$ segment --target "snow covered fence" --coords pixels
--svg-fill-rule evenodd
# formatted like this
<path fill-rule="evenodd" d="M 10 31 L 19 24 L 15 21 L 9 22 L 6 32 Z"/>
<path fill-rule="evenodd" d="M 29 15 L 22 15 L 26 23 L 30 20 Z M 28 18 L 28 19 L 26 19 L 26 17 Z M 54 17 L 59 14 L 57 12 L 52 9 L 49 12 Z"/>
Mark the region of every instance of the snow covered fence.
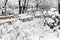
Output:
<path fill-rule="evenodd" d="M 13 18 L 11 19 L 0 20 L 0 25 L 2 25 L 6 23 L 11 23 L 17 20 L 18 19 Z"/>
<path fill-rule="evenodd" d="M 14 15 L 8 15 L 6 16 L 0 16 L 0 20 L 3 19 L 9 19 L 14 18 Z"/>

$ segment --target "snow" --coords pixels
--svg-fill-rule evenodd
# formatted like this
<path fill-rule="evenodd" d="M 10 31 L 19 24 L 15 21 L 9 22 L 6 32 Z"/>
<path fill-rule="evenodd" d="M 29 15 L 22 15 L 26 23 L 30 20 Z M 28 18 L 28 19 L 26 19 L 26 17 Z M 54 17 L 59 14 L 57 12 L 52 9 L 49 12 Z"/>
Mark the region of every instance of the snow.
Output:
<path fill-rule="evenodd" d="M 23 15 L 25 16 L 21 16 L 20 19 L 30 18 L 34 16 L 28 15 Z"/>
<path fill-rule="evenodd" d="M 35 11 L 35 16 L 39 16 L 43 14 L 42 13 L 41 11 L 37 11 L 36 13 Z"/>
<path fill-rule="evenodd" d="M 38 11 L 34 13 L 38 16 L 43 16 L 43 17 L 40 18 L 40 17 L 39 18 L 35 18 L 35 16 L 32 15 L 29 15 L 29 14 L 21 14 L 21 15 L 18 15 L 18 17 L 17 18 L 5 19 L 5 20 L 0 20 L 0 24 L 2 24 L 2 25 L 0 25 L 0 30 L 2 30 L 2 31 L 0 31 L 1 34 L 0 35 L 1 38 L 0 38 L 1 40 L 59 40 L 60 38 L 59 37 L 57 37 L 57 33 L 59 35 L 59 33 L 58 32 L 60 32 L 58 29 L 58 28 L 56 28 L 57 29 L 56 31 L 57 31 L 57 32 L 53 32 L 54 29 L 50 29 L 50 27 L 47 25 L 44 26 L 44 23 L 46 18 L 46 21 L 51 24 L 55 22 L 53 19 L 54 17 L 56 19 L 54 13 L 56 13 L 57 12 L 58 15 L 57 16 L 59 16 L 58 12 L 56 11 L 56 12 L 52 11 L 52 8 L 51 11 L 49 9 L 47 15 L 52 15 L 52 17 L 50 17 L 48 16 L 48 17 L 44 18 L 44 16 L 43 15 L 46 15 L 46 11 L 45 11 L 41 13 L 40 11 Z M 26 18 L 30 18 L 31 16 L 34 19 L 30 21 L 23 22 L 20 20 L 19 19 L 26 19 Z M 10 21 L 9 23 L 8 21 Z M 42 13 L 44 13 L 42 14 Z M 50 14 L 50 13 L 52 13 Z M 55 10 L 55 9 L 54 9 Z M 58 19 L 57 20 L 58 20 Z M 2 24 L 3 23 L 3 24 Z"/>
<path fill-rule="evenodd" d="M 25 0 L 30 2 L 28 2 L 28 7 L 26 12 L 24 12 L 24 14 L 20 14 L 18 13 L 19 12 L 19 8 L 18 8 L 18 0 L 8 0 L 6 7 L 8 8 L 6 9 L 8 11 L 7 14 L 9 17 L 10 15 L 8 15 L 8 14 L 14 14 L 15 18 L 11 18 L 11 19 L 0 19 L 0 40 L 60 40 L 60 30 L 57 28 L 60 27 L 60 24 L 58 25 L 58 23 L 60 20 L 59 20 L 60 19 L 60 14 L 58 14 L 58 10 L 56 8 L 50 8 L 50 6 L 52 6 L 55 7 L 56 6 L 57 7 L 57 0 L 54 0 L 52 1 L 52 0 L 47 0 L 45 1 L 45 0 L 39 0 L 39 1 L 37 1 L 40 7 L 41 6 L 41 8 L 39 7 L 39 11 L 37 11 L 35 7 L 36 7 L 36 3 L 35 2 L 36 0 Z M 5 0 L 0 0 L 0 6 L 2 8 L 2 7 L 5 3 L 4 2 Z M 23 4 L 24 3 L 24 0 L 21 0 L 22 2 L 21 2 L 21 6 L 25 4 Z M 54 27 L 53 29 L 50 28 L 51 26 L 56 26 L 56 27 Z M 0 15 L 1 15 L 2 9 L 0 10 Z M 46 9 L 46 8 L 50 10 L 43 10 L 45 8 Z M 5 17 L 5 16 L 0 16 L 0 17 Z M 25 6 L 27 5 L 27 2 Z M 58 16 L 58 18 L 55 17 Z M 55 32 L 53 30 L 56 30 Z M 47 24 L 49 24 L 48 26 Z M 40 9 L 43 8 L 43 9 Z M 41 2 L 39 3 L 39 2 Z M 43 6 L 45 6 L 43 7 Z M 47 6 L 49 6 L 47 7 Z M 55 22 L 55 21 L 57 21 Z M 32 7 L 32 8 L 31 7 Z M 49 8 L 50 8 L 50 9 Z M 4 10 L 4 9 L 3 9 Z M 42 11 L 43 10 L 43 11 Z M 11 15 L 12 16 L 12 15 Z M 59 19 L 58 19 L 59 18 Z"/>

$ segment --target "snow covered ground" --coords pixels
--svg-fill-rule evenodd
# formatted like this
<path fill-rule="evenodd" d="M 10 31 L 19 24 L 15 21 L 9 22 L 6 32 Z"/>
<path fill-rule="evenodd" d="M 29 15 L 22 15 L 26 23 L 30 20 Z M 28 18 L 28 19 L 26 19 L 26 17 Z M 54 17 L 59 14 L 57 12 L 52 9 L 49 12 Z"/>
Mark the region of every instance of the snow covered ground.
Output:
<path fill-rule="evenodd" d="M 60 19 L 57 19 L 56 16 L 58 16 L 58 18 L 60 18 L 60 16 L 57 11 L 55 13 L 59 15 L 54 15 L 54 11 L 51 10 L 49 10 L 48 13 L 46 11 L 42 13 L 44 13 L 39 15 L 37 14 L 37 16 L 41 16 L 37 18 L 34 15 L 33 20 L 27 21 L 26 22 L 23 22 L 21 20 L 18 20 L 19 18 L 11 18 L 11 19 L 7 19 L 7 20 L 0 20 L 0 23 L 1 25 L 0 25 L 0 40 L 59 40 L 60 39 L 60 36 L 59 35 L 60 35 L 60 32 L 58 28 L 60 25 L 58 25 L 58 23 Z M 52 29 L 50 27 L 53 25 L 52 23 L 54 23 L 55 26 L 57 26 Z M 49 14 L 50 12 L 49 11 L 51 11 L 51 15 Z M 56 19 L 56 22 L 55 22 L 54 18 Z M 40 12 L 36 12 L 36 13 L 40 13 Z M 55 10 L 54 8 L 53 10 Z M 27 18 L 29 18 L 28 16 Z M 24 18 L 25 18 L 25 15 Z M 45 13 L 47 13 L 45 14 Z M 52 16 L 50 17 L 50 16 Z M 46 23 L 44 24 L 44 23 Z M 47 14 L 47 15 L 46 15 Z M 23 17 L 22 17 L 23 18 Z M 27 19 L 28 20 L 28 19 Z M 7 22 L 8 21 L 8 22 Z M 47 25 L 48 24 L 48 25 Z M 56 25 L 55 24 L 56 24 Z M 55 30 L 55 31 L 54 31 Z"/>

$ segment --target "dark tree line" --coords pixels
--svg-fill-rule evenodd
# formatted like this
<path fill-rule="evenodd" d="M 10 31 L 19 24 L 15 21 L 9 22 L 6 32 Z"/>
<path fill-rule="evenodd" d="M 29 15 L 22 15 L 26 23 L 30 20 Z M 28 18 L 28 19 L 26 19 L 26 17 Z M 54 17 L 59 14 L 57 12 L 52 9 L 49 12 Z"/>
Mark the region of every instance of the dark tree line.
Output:
<path fill-rule="evenodd" d="M 21 2 L 22 4 L 21 0 L 18 0 L 19 8 L 19 14 L 24 13 L 27 9 L 28 4 L 27 0 L 24 0 L 24 3 L 22 5 Z M 7 13 L 6 9 L 8 8 L 6 8 L 8 0 L 5 0 L 4 3 L 3 7 L 2 8 L 2 15 L 7 15 L 7 14 L 6 11 Z M 26 5 L 26 3 L 27 3 L 27 4 Z"/>

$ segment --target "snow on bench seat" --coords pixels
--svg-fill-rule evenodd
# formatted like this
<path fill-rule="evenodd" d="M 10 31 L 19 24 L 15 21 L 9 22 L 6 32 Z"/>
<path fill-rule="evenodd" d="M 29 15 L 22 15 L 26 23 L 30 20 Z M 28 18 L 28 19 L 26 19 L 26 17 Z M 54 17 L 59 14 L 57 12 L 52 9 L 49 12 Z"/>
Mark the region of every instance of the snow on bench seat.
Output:
<path fill-rule="evenodd" d="M 24 22 L 26 21 L 30 21 L 33 20 L 33 16 L 29 15 L 23 15 L 25 16 L 20 16 L 20 18 L 19 19 Z"/>

